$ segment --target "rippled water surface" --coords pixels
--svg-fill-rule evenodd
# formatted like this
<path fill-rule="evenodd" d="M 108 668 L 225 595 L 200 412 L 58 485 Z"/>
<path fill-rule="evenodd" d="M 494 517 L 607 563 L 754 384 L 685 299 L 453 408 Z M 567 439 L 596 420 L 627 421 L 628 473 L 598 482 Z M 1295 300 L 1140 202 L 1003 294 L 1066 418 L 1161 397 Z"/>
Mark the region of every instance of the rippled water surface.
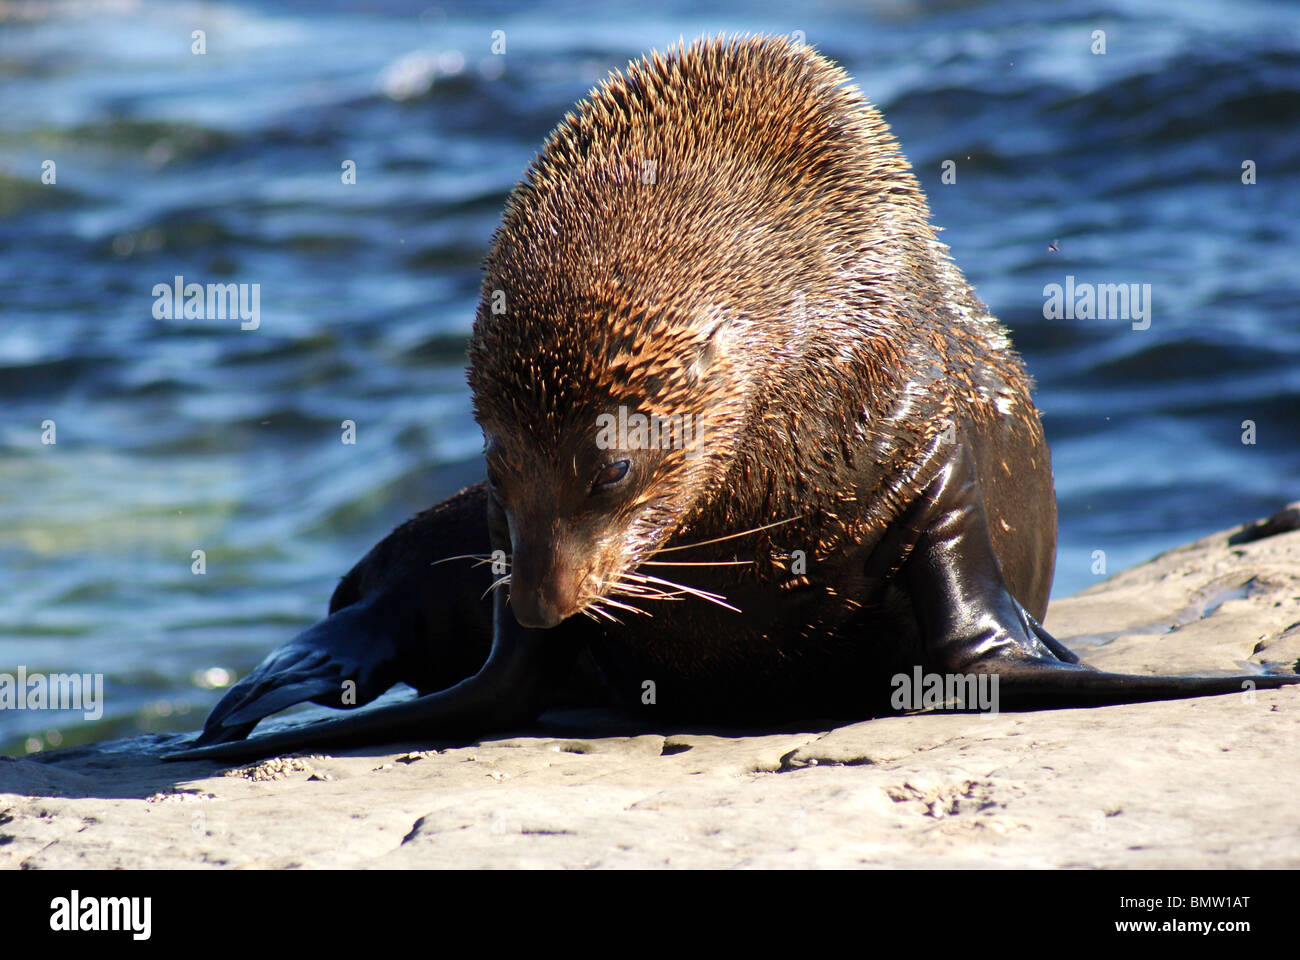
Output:
<path fill-rule="evenodd" d="M 398 520 L 478 477 L 480 443 L 461 369 L 482 258 L 505 197 L 551 125 L 609 69 L 646 50 L 709 31 L 796 31 L 845 66 L 886 115 L 919 173 L 959 265 L 1011 330 L 1033 373 L 1053 454 L 1061 512 L 1057 596 L 1093 583 L 1092 551 L 1104 549 L 1109 573 L 1203 533 L 1269 512 L 1300 493 L 1300 7 L 1287 2 L 889 3 L 865 14 L 857 2 L 749 3 L 741 15 L 707 2 L 599 5 L 102 2 L 0 2 L 0 631 L 0 668 L 104 673 L 108 696 L 103 720 L 87 726 L 65 714 L 0 713 L 0 744 L 14 749 L 129 732 L 194 727 L 217 696 L 222 671 L 240 673 L 323 611 L 334 581 Z M 260 283 L 261 329 L 244 333 L 236 320 L 155 320 L 151 289 L 179 275 L 202 282 Z M 1043 287 L 1069 275 L 1081 282 L 1151 284 L 1151 327 L 1136 332 L 1128 320 L 1044 320 Z M 357 422 L 357 445 L 339 443 L 343 419 Z M 206 550 L 207 575 L 191 574 L 193 550 Z M 506 56 L 491 54 L 492 31 L 505 30 Z M 342 161 L 356 161 L 356 185 L 341 184 Z M 957 182 L 941 183 L 941 163 L 956 160 Z M 191 53 L 193 30 L 205 30 L 206 55 Z M 1105 30 L 1106 54 L 1091 53 L 1093 30 Z M 57 444 L 42 444 L 42 422 L 55 421 Z M 1258 183 L 1241 184 L 1245 160 L 1255 161 Z M 56 184 L 39 182 L 45 160 L 56 163 Z M 1255 422 L 1256 443 L 1241 443 L 1245 420 Z"/>

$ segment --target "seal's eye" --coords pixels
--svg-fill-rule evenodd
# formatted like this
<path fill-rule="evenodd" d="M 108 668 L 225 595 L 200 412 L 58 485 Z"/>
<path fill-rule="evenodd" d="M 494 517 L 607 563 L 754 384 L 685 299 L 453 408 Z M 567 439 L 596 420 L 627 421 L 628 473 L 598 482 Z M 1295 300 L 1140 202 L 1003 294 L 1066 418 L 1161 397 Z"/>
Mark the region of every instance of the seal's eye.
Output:
<path fill-rule="evenodd" d="M 601 469 L 593 481 L 592 488 L 593 492 L 599 489 L 610 487 L 617 484 L 624 479 L 630 468 L 630 460 L 625 459 L 610 464 Z"/>

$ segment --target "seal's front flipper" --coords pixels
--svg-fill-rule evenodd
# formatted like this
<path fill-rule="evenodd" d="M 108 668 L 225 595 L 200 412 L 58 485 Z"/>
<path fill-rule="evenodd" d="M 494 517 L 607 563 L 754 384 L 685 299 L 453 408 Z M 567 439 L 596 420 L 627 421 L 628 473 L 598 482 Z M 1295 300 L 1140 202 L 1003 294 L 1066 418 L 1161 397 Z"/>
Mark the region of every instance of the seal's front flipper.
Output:
<path fill-rule="evenodd" d="M 312 701 L 325 706 L 351 708 L 368 703 L 401 681 L 424 693 L 445 689 L 477 672 L 488 657 L 491 633 L 491 603 L 482 596 L 494 580 L 490 566 L 470 562 L 491 550 L 486 521 L 486 487 L 478 483 L 402 524 L 376 545 L 342 579 L 330 600 L 330 615 L 279 648 L 229 690 L 208 717 L 197 743 L 208 744 L 244 738 L 261 719 L 300 702 Z M 455 562 L 439 562 L 453 554 Z"/>
<path fill-rule="evenodd" d="M 340 748 L 412 739 L 475 738 L 534 720 L 548 704 L 548 697 L 571 670 L 582 645 L 573 629 L 529 630 L 519 626 L 508 608 L 503 589 L 496 591 L 493 602 L 495 626 L 491 655 L 478 673 L 447 689 L 398 704 L 263 737 L 207 745 L 163 756 L 163 760 L 210 760 L 238 762 L 315 748 Z"/>
<path fill-rule="evenodd" d="M 1181 698 L 1278 687 L 1300 682 L 1300 676 L 1267 674 L 1214 677 L 1169 677 L 1110 674 L 1082 665 L 1070 650 L 1049 634 L 1011 595 L 1003 579 L 993 549 L 976 474 L 964 446 L 945 462 L 911 509 L 907 523 L 918 535 L 899 574 L 910 594 L 920 627 L 927 670 L 952 674 L 998 674 L 999 709 L 1057 706 L 1082 706 Z"/>
<path fill-rule="evenodd" d="M 411 644 L 399 642 L 404 634 L 386 613 L 394 608 L 380 595 L 344 608 L 299 634 L 295 638 L 272 652 L 250 673 L 233 686 L 210 713 L 195 744 L 209 744 L 244 738 L 261 719 L 307 700 L 331 707 L 356 707 L 370 702 L 404 678 L 403 653 Z"/>
<path fill-rule="evenodd" d="M 950 454 L 897 525 L 915 534 L 899 577 L 910 594 L 922 636 L 927 668 L 942 672 L 968 673 L 973 664 L 1003 661 L 1074 665 L 1079 659 L 1039 625 L 1008 590 L 993 549 L 978 480 L 968 451 L 963 444 Z"/>

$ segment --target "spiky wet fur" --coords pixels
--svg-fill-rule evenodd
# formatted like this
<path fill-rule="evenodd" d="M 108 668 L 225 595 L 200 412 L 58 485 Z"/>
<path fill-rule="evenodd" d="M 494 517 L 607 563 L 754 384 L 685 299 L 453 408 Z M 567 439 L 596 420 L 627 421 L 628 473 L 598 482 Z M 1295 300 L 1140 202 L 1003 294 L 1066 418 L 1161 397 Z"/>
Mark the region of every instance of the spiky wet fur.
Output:
<path fill-rule="evenodd" d="M 1010 421 L 1037 446 L 1043 441 L 1026 374 L 1001 328 L 976 298 L 931 228 L 926 201 L 886 124 L 837 67 L 807 48 L 778 38 L 706 39 L 664 56 L 654 54 L 611 76 L 565 117 L 510 198 L 489 259 L 468 358 L 476 417 L 496 443 L 487 456 L 509 474 L 570 470 L 566 445 L 579 435 L 588 443 L 598 415 L 619 408 L 705 418 L 704 455 L 662 457 L 638 502 L 608 517 L 608 535 L 586 559 L 592 584 L 608 584 L 675 537 L 711 535 L 798 517 L 792 536 L 824 555 L 881 529 L 915 493 L 906 469 L 949 423 Z M 853 458 L 866 449 L 879 461 L 881 482 L 870 510 L 863 509 Z"/>

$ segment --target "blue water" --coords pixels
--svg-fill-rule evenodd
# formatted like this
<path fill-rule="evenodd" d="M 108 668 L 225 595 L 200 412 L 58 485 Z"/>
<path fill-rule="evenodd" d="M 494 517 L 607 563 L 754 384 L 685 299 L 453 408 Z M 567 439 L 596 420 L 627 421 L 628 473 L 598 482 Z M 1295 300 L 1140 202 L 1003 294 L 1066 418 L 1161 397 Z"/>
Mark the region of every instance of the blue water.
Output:
<path fill-rule="evenodd" d="M 1300 5 L 1284 2 L 886 3 L 865 14 L 857 2 L 746 3 L 741 14 L 702 0 L 664 4 L 343 3 L 28 2 L 0 11 L 0 630 L 0 670 L 103 672 L 108 696 L 103 720 L 86 725 L 73 714 L 0 713 L 0 745 L 17 750 L 138 731 L 193 728 L 220 694 L 221 672 L 244 672 L 272 646 L 320 616 L 336 578 L 399 520 L 479 476 L 479 442 L 461 369 L 483 255 L 505 197 L 551 125 L 608 70 L 647 50 L 707 31 L 796 31 L 845 66 L 886 115 L 918 171 L 958 263 L 1012 333 L 1034 374 L 1054 461 L 1061 512 L 1057 597 L 1095 582 L 1091 553 L 1104 549 L 1109 573 L 1202 534 L 1267 513 L 1300 494 Z M 244 333 L 235 320 L 155 320 L 152 287 L 179 275 L 190 281 L 260 283 L 262 328 Z M 1135 331 L 1128 320 L 1044 320 L 1043 287 L 1069 275 L 1082 282 L 1151 284 L 1151 327 Z M 340 443 L 342 420 L 357 422 L 356 446 Z M 206 550 L 207 575 L 191 574 L 193 550 Z M 206 54 L 191 54 L 192 30 L 205 30 Z M 491 54 L 492 31 L 505 30 L 506 55 Z M 1242 185 L 1242 161 L 1255 161 L 1258 183 Z M 343 161 L 356 161 L 356 185 L 341 184 Z M 941 183 L 942 161 L 956 160 L 956 183 Z M 1091 53 L 1093 30 L 1106 31 L 1106 54 Z M 40 184 L 43 161 L 55 161 L 56 184 Z M 1255 421 L 1256 443 L 1242 444 L 1242 421 Z M 45 420 L 55 421 L 57 444 L 41 443 Z"/>

